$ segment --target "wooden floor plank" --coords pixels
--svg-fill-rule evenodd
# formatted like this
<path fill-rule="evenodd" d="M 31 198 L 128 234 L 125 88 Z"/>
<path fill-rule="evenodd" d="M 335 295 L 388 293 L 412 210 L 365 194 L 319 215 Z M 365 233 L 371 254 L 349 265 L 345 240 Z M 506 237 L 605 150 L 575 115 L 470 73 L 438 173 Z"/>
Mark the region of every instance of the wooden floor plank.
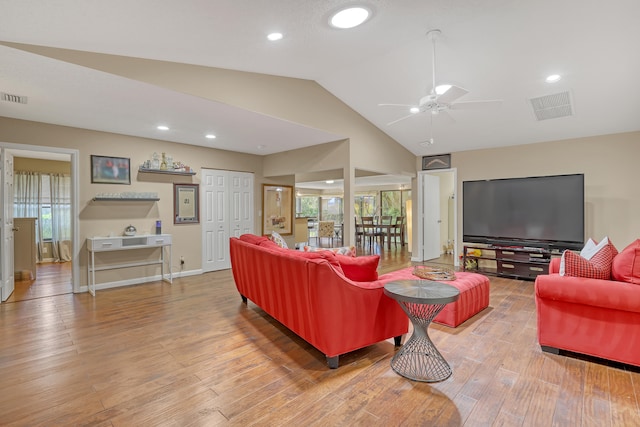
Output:
<path fill-rule="evenodd" d="M 452 367 L 453 375 L 445 381 L 429 384 L 408 380 L 391 370 L 390 361 L 397 350 L 391 339 L 341 356 L 339 369 L 328 369 L 324 355 L 251 303 L 242 304 L 229 270 L 174 279 L 174 285 L 158 282 L 98 291 L 97 297 L 61 291 L 52 266 L 47 266 L 47 274 L 38 274 L 38 291 L 21 290 L 9 303 L 0 304 L 0 425 L 80 425 L 107 426 L 153 425 L 188 426 L 242 425 L 277 426 L 299 425 L 336 426 L 406 425 L 463 426 L 497 425 L 614 426 L 639 425 L 640 370 L 613 366 L 591 358 L 543 353 L 537 343 L 535 305 L 532 282 L 491 277 L 490 307 L 456 328 L 433 324 L 428 333 Z M 381 250 L 377 245 L 373 251 L 381 254 L 381 273 L 412 265 L 406 249 Z M 57 294 L 44 296 L 47 279 Z M 358 248 L 359 255 L 372 251 Z"/>

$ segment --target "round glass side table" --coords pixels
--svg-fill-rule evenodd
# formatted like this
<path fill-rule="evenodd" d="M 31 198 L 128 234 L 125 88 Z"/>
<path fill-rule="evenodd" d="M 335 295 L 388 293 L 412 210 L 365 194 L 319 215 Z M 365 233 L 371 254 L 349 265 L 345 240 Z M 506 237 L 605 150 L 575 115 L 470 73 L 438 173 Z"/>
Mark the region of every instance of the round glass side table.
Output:
<path fill-rule="evenodd" d="M 448 378 L 452 373 L 450 366 L 439 352 L 428 335 L 428 327 L 431 322 L 446 305 L 457 300 L 459 296 L 459 290 L 452 286 L 443 283 L 425 280 L 400 280 L 386 283 L 384 293 L 398 302 L 413 324 L 413 334 L 393 357 L 391 361 L 391 368 L 400 375 L 415 381 L 432 382 L 442 381 Z"/>

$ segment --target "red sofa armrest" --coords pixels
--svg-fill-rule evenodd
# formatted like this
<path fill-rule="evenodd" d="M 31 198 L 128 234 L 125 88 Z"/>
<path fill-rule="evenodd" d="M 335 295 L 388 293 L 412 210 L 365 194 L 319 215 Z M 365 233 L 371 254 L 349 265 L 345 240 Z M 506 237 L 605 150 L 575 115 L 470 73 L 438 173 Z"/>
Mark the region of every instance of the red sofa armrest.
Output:
<path fill-rule="evenodd" d="M 556 258 L 552 258 L 549 265 L 549 274 L 558 273 L 559 273 L 560 268 L 561 260 L 560 256 Z"/>

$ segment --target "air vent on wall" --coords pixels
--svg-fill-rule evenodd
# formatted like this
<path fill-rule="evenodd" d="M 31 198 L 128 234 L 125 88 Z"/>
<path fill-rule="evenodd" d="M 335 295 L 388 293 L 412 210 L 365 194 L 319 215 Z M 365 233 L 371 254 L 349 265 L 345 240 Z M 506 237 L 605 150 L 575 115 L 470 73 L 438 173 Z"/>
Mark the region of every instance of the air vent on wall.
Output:
<path fill-rule="evenodd" d="M 559 93 L 530 99 L 534 112 L 538 121 L 556 118 L 569 116 L 573 115 L 573 109 L 571 103 L 570 93 L 568 91 Z"/>
<path fill-rule="evenodd" d="M 1 94 L 0 92 L 0 99 L 3 101 L 15 103 L 27 104 L 27 102 L 28 98 L 25 96 L 21 96 L 2 92 Z"/>

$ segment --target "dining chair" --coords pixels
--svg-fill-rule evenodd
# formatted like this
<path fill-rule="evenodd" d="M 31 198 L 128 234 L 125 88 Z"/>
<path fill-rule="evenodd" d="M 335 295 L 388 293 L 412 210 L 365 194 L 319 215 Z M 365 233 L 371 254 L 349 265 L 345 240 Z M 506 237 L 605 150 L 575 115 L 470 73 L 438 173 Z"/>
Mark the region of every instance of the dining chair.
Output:
<path fill-rule="evenodd" d="M 387 235 L 387 231 L 392 232 L 387 228 L 392 226 L 392 222 L 393 218 L 391 215 L 382 215 L 376 225 L 384 225 L 387 227 L 377 227 L 375 233 L 375 237 L 377 237 L 380 241 L 381 246 L 384 246 L 385 242 L 385 238 Z"/>
<path fill-rule="evenodd" d="M 394 239 L 394 243 L 397 245 L 399 237 L 401 246 L 404 246 L 404 228 L 405 216 L 396 216 L 393 226 L 391 230 L 391 238 Z"/>
<path fill-rule="evenodd" d="M 333 247 L 334 231 L 334 221 L 320 221 L 318 228 L 318 246 L 322 246 L 321 241 L 322 238 L 326 238 L 330 239 L 331 245 Z"/>
<path fill-rule="evenodd" d="M 361 217 L 362 221 L 363 237 L 362 241 L 364 247 L 364 241 L 368 239 L 370 247 L 373 247 L 373 241 L 375 238 L 376 229 L 374 219 L 371 215 L 367 217 Z"/>

